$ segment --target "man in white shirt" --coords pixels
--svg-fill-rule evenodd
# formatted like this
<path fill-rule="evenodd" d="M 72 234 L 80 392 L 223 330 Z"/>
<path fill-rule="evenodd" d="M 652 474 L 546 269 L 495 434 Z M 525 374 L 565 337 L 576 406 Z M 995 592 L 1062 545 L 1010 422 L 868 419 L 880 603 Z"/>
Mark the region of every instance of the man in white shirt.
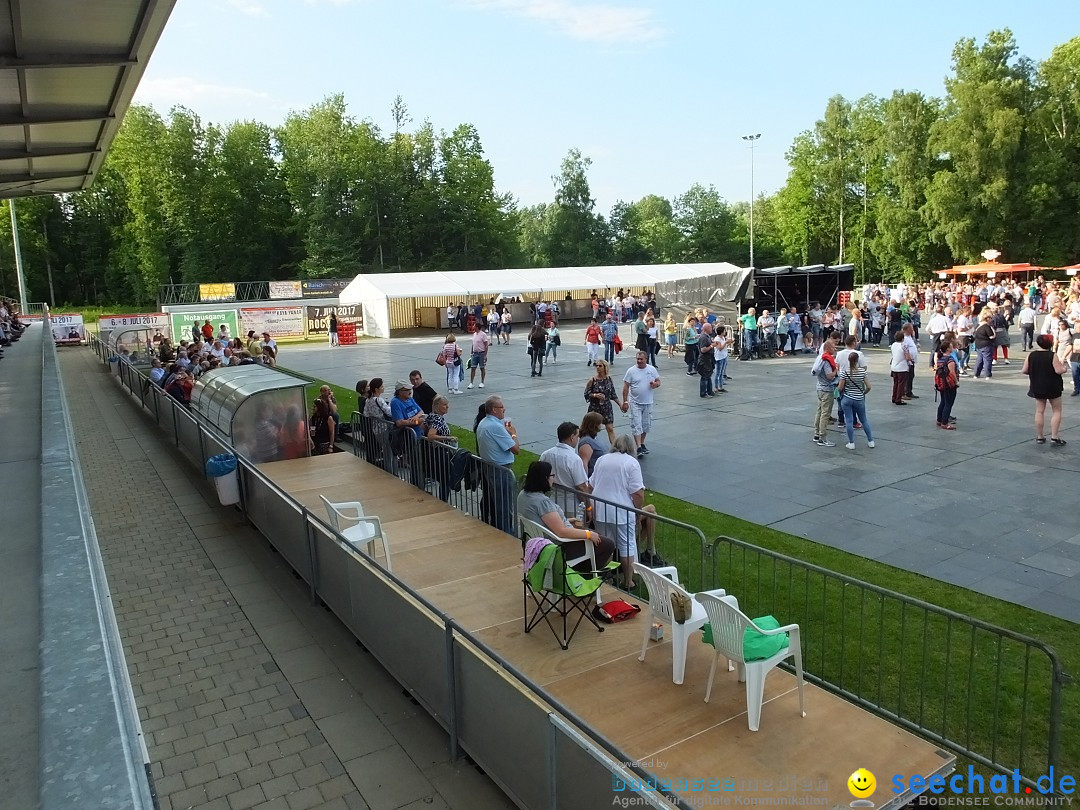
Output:
<path fill-rule="evenodd" d="M 579 426 L 572 422 L 564 422 L 559 425 L 557 430 L 558 444 L 542 453 L 539 460 L 550 464 L 557 483 L 568 490 L 576 490 L 584 494 L 590 492 L 586 470 L 576 448 L 579 438 Z M 553 499 L 563 510 L 567 517 L 574 517 L 580 499 L 573 493 L 557 489 Z"/>
<path fill-rule="evenodd" d="M 916 399 L 920 396 L 913 394 L 913 384 L 919 351 L 918 345 L 914 338 L 914 328 L 912 324 L 908 323 L 903 326 L 904 339 L 903 344 L 909 365 L 908 374 L 904 399 Z"/>
<path fill-rule="evenodd" d="M 636 364 L 627 370 L 625 374 L 621 408 L 624 413 L 629 411 L 632 431 L 637 445 L 637 457 L 641 458 L 650 452 L 645 444 L 646 435 L 651 427 L 654 390 L 661 385 L 660 376 L 656 368 L 647 363 L 647 354 L 643 351 L 637 351 Z"/>
<path fill-rule="evenodd" d="M 1023 351 L 1030 351 L 1034 346 L 1034 332 L 1037 314 L 1031 305 L 1029 300 L 1025 299 L 1024 304 L 1017 317 L 1019 323 L 1021 328 Z"/>
<path fill-rule="evenodd" d="M 481 379 L 478 387 L 484 388 L 486 377 L 486 365 L 490 344 L 490 339 L 486 331 L 481 328 L 477 328 L 472 335 L 471 342 L 471 353 L 470 364 L 471 368 L 470 379 L 467 389 L 473 389 L 477 368 L 480 368 Z"/>
<path fill-rule="evenodd" d="M 930 367 L 933 368 L 936 360 L 941 340 L 945 333 L 951 330 L 952 325 L 949 319 L 944 313 L 944 309 L 940 304 L 934 307 L 934 313 L 930 318 L 927 324 L 927 328 L 931 335 L 932 339 L 932 352 L 930 356 Z"/>

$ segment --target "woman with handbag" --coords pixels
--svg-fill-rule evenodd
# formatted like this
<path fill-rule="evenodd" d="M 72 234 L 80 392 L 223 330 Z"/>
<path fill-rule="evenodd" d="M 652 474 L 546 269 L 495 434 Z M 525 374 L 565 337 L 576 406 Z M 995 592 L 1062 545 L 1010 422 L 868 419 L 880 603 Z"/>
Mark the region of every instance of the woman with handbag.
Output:
<path fill-rule="evenodd" d="M 847 363 L 839 369 L 838 390 L 840 394 L 840 402 L 845 414 L 845 427 L 848 440 L 845 447 L 849 450 L 855 450 L 854 427 L 857 421 L 861 424 L 867 439 L 867 447 L 875 448 L 871 426 L 867 419 L 865 404 L 866 395 L 871 389 L 866 368 L 859 365 L 860 355 L 858 351 L 850 351 L 847 357 Z"/>
<path fill-rule="evenodd" d="M 436 363 L 445 368 L 448 393 L 461 393 L 460 384 L 463 378 L 461 359 L 461 349 L 456 344 L 456 336 L 452 333 L 447 333 L 445 342 L 436 358 Z"/>
<path fill-rule="evenodd" d="M 613 404 L 618 405 L 618 398 L 614 384 L 608 373 L 608 363 L 604 360 L 599 360 L 595 362 L 596 375 L 587 382 L 584 393 L 584 397 L 588 404 L 587 411 L 591 413 L 598 413 L 601 417 L 609 438 L 609 444 L 615 440 L 615 434 L 613 424 Z"/>
<path fill-rule="evenodd" d="M 530 331 L 527 338 L 529 345 L 527 350 L 530 357 L 531 369 L 531 377 L 542 376 L 547 339 L 547 332 L 542 322 L 536 322 Z"/>

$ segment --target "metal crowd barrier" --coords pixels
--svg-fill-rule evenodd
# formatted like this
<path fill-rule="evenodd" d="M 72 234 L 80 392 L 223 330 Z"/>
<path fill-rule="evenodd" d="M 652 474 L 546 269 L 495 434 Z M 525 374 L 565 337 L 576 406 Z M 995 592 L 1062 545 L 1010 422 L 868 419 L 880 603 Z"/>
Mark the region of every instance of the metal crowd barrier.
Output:
<path fill-rule="evenodd" d="M 613 796 L 641 807 L 690 809 L 681 798 L 664 790 L 633 758 L 591 732 L 588 725 L 518 669 L 362 551 L 345 542 L 325 521 L 278 487 L 246 457 L 238 456 L 242 511 L 308 585 L 313 604 L 321 600 L 448 733 L 452 758 L 468 753 L 515 802 L 530 808 L 592 808 L 611 805 Z M 121 360 L 118 375 L 121 384 L 146 408 L 184 454 L 201 467 L 210 455 L 233 450 L 219 433 L 163 392 L 126 361 Z M 419 441 L 391 468 L 409 481 L 410 465 L 421 447 Z M 112 354 L 93 336 L 90 344 L 105 364 Z M 479 508 L 482 498 L 471 501 Z"/>
<path fill-rule="evenodd" d="M 987 768 L 1010 775 L 1018 768 L 1026 785 L 1036 788 L 1035 777 L 1060 767 L 1062 688 L 1067 681 L 1056 651 L 1038 640 L 809 563 L 726 536 L 718 536 L 709 547 L 709 569 L 702 587 L 722 587 L 738 596 L 741 609 L 751 616 L 774 614 L 780 621 L 800 624 L 806 678 L 826 689 Z"/>

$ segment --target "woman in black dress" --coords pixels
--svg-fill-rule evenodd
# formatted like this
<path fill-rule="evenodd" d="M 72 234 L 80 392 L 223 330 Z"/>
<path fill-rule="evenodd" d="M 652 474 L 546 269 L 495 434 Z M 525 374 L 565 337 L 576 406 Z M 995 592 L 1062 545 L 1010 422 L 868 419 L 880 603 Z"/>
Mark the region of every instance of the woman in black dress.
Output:
<path fill-rule="evenodd" d="M 1050 335 L 1039 335 L 1036 339 L 1036 349 L 1027 356 L 1021 373 L 1029 375 L 1029 387 L 1028 396 L 1036 400 L 1035 420 L 1036 444 L 1045 444 L 1044 419 L 1046 405 L 1049 401 L 1051 408 L 1051 443 L 1056 446 L 1062 446 L 1067 443 L 1059 437 L 1062 408 L 1061 397 L 1063 389 L 1062 377 L 1066 368 L 1052 351 L 1053 339 Z"/>
<path fill-rule="evenodd" d="M 610 444 L 614 442 L 615 434 L 613 426 L 614 419 L 612 406 L 619 404 L 615 386 L 608 373 L 608 363 L 604 360 L 597 360 L 595 364 L 596 375 L 589 380 L 585 387 L 584 396 L 588 404 L 587 411 L 600 414 L 607 432 Z"/>

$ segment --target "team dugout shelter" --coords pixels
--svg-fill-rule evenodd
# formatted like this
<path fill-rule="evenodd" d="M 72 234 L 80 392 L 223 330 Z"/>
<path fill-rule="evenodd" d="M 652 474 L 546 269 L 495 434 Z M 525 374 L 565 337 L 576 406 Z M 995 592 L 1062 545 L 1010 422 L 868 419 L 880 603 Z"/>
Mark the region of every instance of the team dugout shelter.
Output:
<path fill-rule="evenodd" d="M 392 331 L 421 327 L 446 328 L 445 311 L 448 305 L 487 305 L 493 301 L 520 299 L 523 303 L 510 305 L 514 323 L 527 322 L 529 302 L 558 301 L 563 319 L 591 318 L 591 293 L 607 297 L 621 289 L 627 294 L 639 295 L 648 290 L 654 293 L 663 309 L 670 307 L 707 306 L 718 311 L 724 303 L 736 305 L 745 295 L 752 276 L 752 269 L 722 262 L 678 264 L 481 270 L 476 271 L 380 273 L 358 275 L 339 295 L 340 305 L 361 307 L 366 335 L 389 339 Z"/>

